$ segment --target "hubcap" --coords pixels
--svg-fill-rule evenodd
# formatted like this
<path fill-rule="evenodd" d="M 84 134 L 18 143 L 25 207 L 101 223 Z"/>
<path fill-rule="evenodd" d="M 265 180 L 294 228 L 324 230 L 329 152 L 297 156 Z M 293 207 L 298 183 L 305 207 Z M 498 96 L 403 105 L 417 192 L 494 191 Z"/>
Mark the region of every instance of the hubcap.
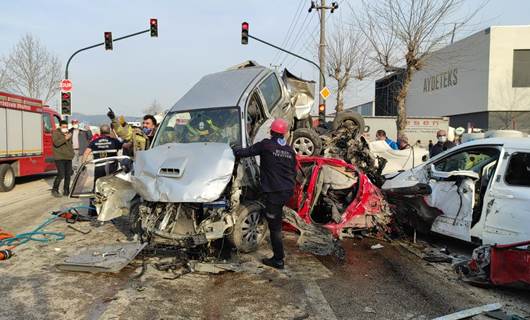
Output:
<path fill-rule="evenodd" d="M 299 137 L 294 141 L 293 146 L 296 152 L 301 155 L 313 155 L 314 149 L 315 149 L 314 144 L 311 140 L 305 137 Z"/>
<path fill-rule="evenodd" d="M 249 213 L 245 219 L 242 224 L 242 236 L 244 241 L 250 244 L 256 244 L 260 240 L 264 233 L 264 224 L 260 220 L 260 214 L 257 210 L 253 212 Z"/>
<path fill-rule="evenodd" d="M 6 174 L 4 176 L 4 182 L 5 186 L 11 186 L 13 184 L 14 180 L 14 175 L 12 171 L 13 170 L 7 170 Z"/>

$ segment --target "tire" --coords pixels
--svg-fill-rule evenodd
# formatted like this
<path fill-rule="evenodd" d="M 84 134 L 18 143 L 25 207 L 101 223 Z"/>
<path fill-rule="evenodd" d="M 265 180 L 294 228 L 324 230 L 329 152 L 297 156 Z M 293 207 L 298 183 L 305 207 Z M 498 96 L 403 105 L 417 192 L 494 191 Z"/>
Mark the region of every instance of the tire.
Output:
<path fill-rule="evenodd" d="M 319 135 L 312 129 L 305 128 L 301 128 L 294 131 L 293 136 L 293 141 L 292 145 L 296 153 L 300 155 L 309 156 L 315 156 L 320 155 L 322 147 L 322 141 Z"/>
<path fill-rule="evenodd" d="M 8 164 L 0 164 L 0 192 L 7 192 L 13 189 L 15 185 L 15 175 L 14 171 L 10 165 Z"/>
<path fill-rule="evenodd" d="M 129 213 L 129 229 L 132 234 L 136 234 L 141 235 L 142 233 L 141 223 L 140 218 L 139 210 L 140 208 L 141 200 L 139 197 L 135 197 L 131 202 L 131 205 Z"/>
<path fill-rule="evenodd" d="M 265 219 L 261 213 L 263 207 L 257 202 L 247 202 L 240 204 L 235 217 L 236 220 L 232 232 L 229 236 L 229 240 L 240 252 L 247 253 L 256 251 L 264 239 L 268 228 Z"/>
<path fill-rule="evenodd" d="M 332 129 L 335 130 L 339 129 L 342 126 L 349 121 L 353 122 L 352 124 L 357 127 L 357 131 L 355 134 L 356 139 L 364 133 L 365 124 L 363 117 L 359 113 L 350 111 L 341 111 L 343 112 L 338 112 L 332 124 Z"/>

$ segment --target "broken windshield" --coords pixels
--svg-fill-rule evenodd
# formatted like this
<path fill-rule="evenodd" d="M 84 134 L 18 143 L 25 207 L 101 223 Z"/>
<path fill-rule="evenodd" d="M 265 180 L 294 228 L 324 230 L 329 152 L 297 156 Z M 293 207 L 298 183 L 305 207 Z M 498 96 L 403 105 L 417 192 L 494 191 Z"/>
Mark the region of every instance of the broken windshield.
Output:
<path fill-rule="evenodd" d="M 154 147 L 169 143 L 217 142 L 240 146 L 241 144 L 241 123 L 238 107 L 224 107 L 220 108 L 203 109 L 173 112 L 168 113 L 159 127 L 157 137 L 153 145 Z"/>

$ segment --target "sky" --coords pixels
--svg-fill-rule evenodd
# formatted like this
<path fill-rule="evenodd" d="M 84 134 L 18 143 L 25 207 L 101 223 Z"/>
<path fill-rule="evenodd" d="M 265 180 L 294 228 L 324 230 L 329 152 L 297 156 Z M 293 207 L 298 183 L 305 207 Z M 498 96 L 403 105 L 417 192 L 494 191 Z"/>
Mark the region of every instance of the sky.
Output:
<path fill-rule="evenodd" d="M 246 46 L 240 44 L 241 21 L 249 21 L 251 34 L 276 44 L 280 44 L 308 58 L 314 58 L 318 37 L 318 13 L 307 13 L 310 4 L 309 0 L 234 0 L 226 1 L 204 0 L 200 1 L 92 0 L 88 1 L 56 0 L 20 0 L 16 1 L 0 0 L 1 7 L 0 18 L 0 56 L 7 55 L 19 39 L 25 34 L 30 33 L 37 37 L 50 51 L 58 56 L 64 65 L 71 54 L 80 48 L 102 42 L 104 31 L 111 31 L 114 38 L 149 28 L 149 18 L 158 18 L 159 38 L 152 38 L 147 34 L 114 43 L 114 51 L 107 51 L 100 47 L 80 53 L 71 61 L 68 77 L 73 81 L 72 99 L 73 111 L 88 114 L 103 114 L 110 106 L 119 114 L 139 116 L 155 99 L 164 107 L 170 107 L 204 75 L 220 71 L 246 60 L 254 60 L 265 66 L 280 64 L 303 78 L 317 80 L 319 75 L 314 68 L 305 62 L 280 54 L 276 50 L 250 39 Z M 477 16 L 469 32 L 483 29 L 493 25 L 508 25 L 529 24 L 530 0 L 490 0 Z M 374 94 L 373 79 L 353 83 L 346 96 L 346 106 L 352 106 L 372 100 Z M 350 21 L 351 8 L 358 9 L 360 0 L 339 0 L 339 9 L 327 17 L 328 32 L 333 32 L 333 25 L 339 21 Z M 463 12 L 472 10 L 484 0 L 467 0 Z M 328 100 L 328 111 L 335 106 L 332 96 Z"/>

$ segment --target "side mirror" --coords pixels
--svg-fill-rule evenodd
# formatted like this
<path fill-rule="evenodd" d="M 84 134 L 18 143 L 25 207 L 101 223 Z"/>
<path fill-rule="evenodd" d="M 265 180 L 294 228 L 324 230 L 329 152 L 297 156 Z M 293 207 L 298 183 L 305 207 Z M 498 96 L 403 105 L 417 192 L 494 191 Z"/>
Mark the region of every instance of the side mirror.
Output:
<path fill-rule="evenodd" d="M 370 126 L 369 125 L 365 125 L 364 129 L 364 133 L 366 133 L 370 132 Z"/>
<path fill-rule="evenodd" d="M 422 158 L 422 161 L 425 162 L 429 159 L 429 156 L 428 155 L 424 155 Z"/>

